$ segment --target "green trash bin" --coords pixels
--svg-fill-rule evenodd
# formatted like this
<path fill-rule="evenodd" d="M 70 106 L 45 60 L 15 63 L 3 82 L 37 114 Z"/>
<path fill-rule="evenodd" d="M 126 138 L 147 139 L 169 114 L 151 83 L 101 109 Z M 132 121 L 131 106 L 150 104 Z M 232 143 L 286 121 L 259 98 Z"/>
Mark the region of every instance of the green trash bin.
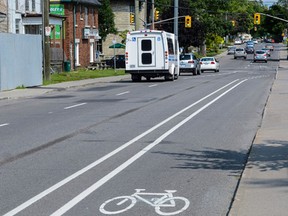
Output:
<path fill-rule="evenodd" d="M 64 71 L 66 72 L 70 72 L 71 70 L 71 65 L 70 61 L 65 61 L 64 64 Z"/>

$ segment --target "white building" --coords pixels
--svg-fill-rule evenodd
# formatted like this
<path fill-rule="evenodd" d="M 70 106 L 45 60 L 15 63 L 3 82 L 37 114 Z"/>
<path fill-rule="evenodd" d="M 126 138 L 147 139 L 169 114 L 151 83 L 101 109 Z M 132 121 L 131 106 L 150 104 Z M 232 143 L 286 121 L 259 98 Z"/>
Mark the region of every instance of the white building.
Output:
<path fill-rule="evenodd" d="M 0 0 L 0 32 L 7 32 L 7 23 L 8 25 L 7 18 L 7 0 Z"/>
<path fill-rule="evenodd" d="M 42 7 L 43 1 L 41 0 L 10 0 L 8 4 L 8 21 L 9 19 L 8 26 L 9 24 L 8 31 L 9 33 L 24 34 L 39 34 L 41 33 L 42 25 L 42 11 L 43 5 Z"/>

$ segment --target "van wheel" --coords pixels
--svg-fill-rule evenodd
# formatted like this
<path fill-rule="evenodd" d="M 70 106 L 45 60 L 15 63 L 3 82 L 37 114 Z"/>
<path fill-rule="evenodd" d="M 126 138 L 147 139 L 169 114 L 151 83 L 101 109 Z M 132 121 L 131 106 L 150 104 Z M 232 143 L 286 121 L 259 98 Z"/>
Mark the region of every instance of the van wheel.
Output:
<path fill-rule="evenodd" d="M 172 75 L 165 75 L 165 81 L 174 81 L 174 74 Z"/>
<path fill-rule="evenodd" d="M 139 75 L 132 74 L 131 78 L 133 82 L 140 82 L 141 80 L 141 76 Z"/>
<path fill-rule="evenodd" d="M 178 75 L 174 73 L 174 79 L 177 80 L 179 75 L 181 74 Z"/>

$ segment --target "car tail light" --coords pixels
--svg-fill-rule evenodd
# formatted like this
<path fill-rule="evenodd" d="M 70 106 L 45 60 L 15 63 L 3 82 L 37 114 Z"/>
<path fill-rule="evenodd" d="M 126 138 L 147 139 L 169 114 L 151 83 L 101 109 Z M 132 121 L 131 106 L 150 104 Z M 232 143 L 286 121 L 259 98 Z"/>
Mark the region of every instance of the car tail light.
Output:
<path fill-rule="evenodd" d="M 127 65 L 128 63 L 128 52 L 125 53 L 125 59 Z"/>
<path fill-rule="evenodd" d="M 203 64 L 201 61 L 200 64 Z"/>
<path fill-rule="evenodd" d="M 193 59 L 192 61 L 188 61 L 188 63 L 193 64 L 194 64 L 194 63 Z"/>
<path fill-rule="evenodd" d="M 214 60 L 213 62 L 212 60 L 211 64 L 215 64 Z"/>

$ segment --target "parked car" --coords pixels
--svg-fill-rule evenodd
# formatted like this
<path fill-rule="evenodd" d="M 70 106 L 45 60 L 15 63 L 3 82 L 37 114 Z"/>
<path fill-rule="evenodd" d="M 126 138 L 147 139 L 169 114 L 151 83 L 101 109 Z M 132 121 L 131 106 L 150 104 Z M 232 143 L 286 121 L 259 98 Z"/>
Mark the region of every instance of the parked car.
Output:
<path fill-rule="evenodd" d="M 253 60 L 254 62 L 259 61 L 263 61 L 267 63 L 267 56 L 268 56 L 266 52 L 267 51 L 261 50 L 257 50 L 254 52 L 254 56 Z"/>
<path fill-rule="evenodd" d="M 116 68 L 125 68 L 125 55 L 115 55 L 116 59 Z M 107 65 L 112 68 L 114 68 L 114 56 L 110 59 L 106 60 L 106 65 Z"/>
<path fill-rule="evenodd" d="M 261 49 L 266 52 L 269 57 L 271 56 L 271 52 L 269 48 L 264 47 L 264 48 Z"/>
<path fill-rule="evenodd" d="M 241 58 L 247 59 L 245 58 L 247 58 L 247 54 L 244 48 L 237 48 L 235 51 L 234 55 L 234 59 Z"/>
<path fill-rule="evenodd" d="M 204 71 L 210 71 L 219 72 L 220 70 L 220 65 L 218 60 L 214 57 L 202 57 L 199 62 L 200 68 L 200 70 L 203 74 Z"/>
<path fill-rule="evenodd" d="M 180 57 L 179 62 L 180 60 L 180 70 L 179 75 L 183 72 L 188 72 L 193 74 L 194 75 L 200 75 L 199 66 L 198 67 L 199 62 L 195 55 L 192 53 L 183 53 L 185 54 L 181 54 Z"/>
<path fill-rule="evenodd" d="M 230 55 L 235 53 L 236 46 L 228 46 L 228 50 L 227 54 Z"/>

